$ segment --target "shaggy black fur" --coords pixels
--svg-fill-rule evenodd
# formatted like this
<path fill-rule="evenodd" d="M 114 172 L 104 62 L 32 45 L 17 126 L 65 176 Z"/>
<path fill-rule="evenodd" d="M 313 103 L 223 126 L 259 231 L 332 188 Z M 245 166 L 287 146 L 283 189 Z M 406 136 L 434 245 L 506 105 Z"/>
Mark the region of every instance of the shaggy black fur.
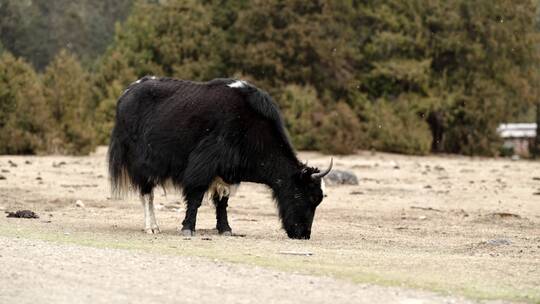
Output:
<path fill-rule="evenodd" d="M 163 78 L 146 77 L 130 85 L 118 101 L 115 126 L 111 138 L 109 150 L 109 167 L 112 189 L 117 194 L 122 194 L 131 186 L 143 194 L 148 194 L 158 185 L 162 185 L 170 179 L 176 187 L 182 187 L 187 204 L 186 216 L 183 222 L 183 229 L 195 230 L 196 214 L 204 194 L 215 177 L 219 176 L 228 184 L 237 184 L 244 181 L 266 184 L 272 189 L 277 202 L 284 229 L 291 238 L 309 238 L 315 210 L 323 198 L 320 179 L 312 179 L 310 175 L 319 171 L 315 168 L 307 167 L 298 160 L 286 132 L 277 106 L 267 93 L 247 83 L 244 87 L 232 88 L 227 85 L 236 81 L 232 79 L 218 79 L 203 83 Z M 226 217 L 219 216 L 217 225 L 224 229 L 228 227 Z M 226 203 L 217 208 L 226 208 Z"/>

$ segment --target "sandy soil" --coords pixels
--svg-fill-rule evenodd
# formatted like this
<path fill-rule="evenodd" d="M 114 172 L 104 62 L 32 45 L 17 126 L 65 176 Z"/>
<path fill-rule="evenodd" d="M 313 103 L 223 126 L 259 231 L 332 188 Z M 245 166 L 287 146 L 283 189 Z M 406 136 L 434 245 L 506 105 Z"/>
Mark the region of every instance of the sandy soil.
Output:
<path fill-rule="evenodd" d="M 335 158 L 335 168 L 355 171 L 360 180 L 360 185 L 328 187 L 328 196 L 318 209 L 310 241 L 290 241 L 281 229 L 270 194 L 264 186 L 244 184 L 230 203 L 230 223 L 237 237 L 221 237 L 216 234 L 213 207 L 202 206 L 198 219 L 198 236 L 184 239 L 176 231 L 185 209 L 177 194 L 156 192 L 156 202 L 161 206 L 156 215 L 163 234 L 150 236 L 142 233 L 143 217 L 142 207 L 136 197 L 120 201 L 109 199 L 104 149 L 90 157 L 40 157 L 0 156 L 0 209 L 8 211 L 31 209 L 40 215 L 40 219 L 16 219 L 0 217 L 0 302 L 48 300 L 59 302 L 79 301 L 92 302 L 107 299 L 118 302 L 172 302 L 176 299 L 235 302 L 271 301 L 280 302 L 347 302 L 426 303 L 463 302 L 487 299 L 540 303 L 540 162 L 499 160 L 461 157 L 413 157 L 367 152 L 352 156 Z M 314 165 L 326 166 L 328 157 L 313 153 L 300 153 L 301 158 Z M 311 256 L 287 256 L 284 251 L 310 252 Z M 85 207 L 76 207 L 76 200 L 81 200 Z"/>
<path fill-rule="evenodd" d="M 152 254 L 114 249 L 101 249 L 69 245 L 58 245 L 42 241 L 17 239 L 0 237 L 1 252 L 5 263 L 17 268 L 0 268 L 0 275 L 11 282 L 0 285 L 0 302 L 5 303 L 78 303 L 82 302 L 93 303 L 375 303 L 452 303 L 457 301 L 453 298 L 438 296 L 428 292 L 421 292 L 395 288 L 381 287 L 343 282 L 328 278 L 285 273 L 257 267 L 249 267 L 194 258 Z M 460 304 L 470 302 L 459 298 Z"/>

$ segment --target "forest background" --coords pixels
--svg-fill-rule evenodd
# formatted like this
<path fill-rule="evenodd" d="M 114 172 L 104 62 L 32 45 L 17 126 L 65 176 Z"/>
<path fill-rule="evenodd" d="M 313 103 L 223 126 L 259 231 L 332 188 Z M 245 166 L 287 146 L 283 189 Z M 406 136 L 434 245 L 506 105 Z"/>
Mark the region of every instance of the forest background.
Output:
<path fill-rule="evenodd" d="M 220 77 L 232 77 L 245 79 L 268 91 L 279 105 L 295 148 L 341 154 L 354 153 L 358 148 L 410 154 L 451 153 L 494 156 L 499 154 L 502 142 L 495 129 L 502 122 L 540 122 L 540 13 L 538 0 L 325 0 L 313 1 L 291 0 L 199 0 L 0 0 L 0 154 L 88 154 L 98 145 L 107 144 L 114 119 L 116 101 L 128 84 L 145 75 L 155 75 L 202 81 Z M 540 153 L 540 131 L 533 151 Z"/>

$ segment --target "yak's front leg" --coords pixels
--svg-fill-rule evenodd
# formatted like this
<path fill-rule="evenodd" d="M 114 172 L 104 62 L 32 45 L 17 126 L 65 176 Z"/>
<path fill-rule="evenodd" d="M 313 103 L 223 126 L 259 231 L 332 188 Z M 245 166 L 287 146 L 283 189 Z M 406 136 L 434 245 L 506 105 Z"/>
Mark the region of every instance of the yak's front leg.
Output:
<path fill-rule="evenodd" d="M 188 161 L 188 166 L 184 172 L 183 181 L 183 191 L 187 207 L 186 214 L 182 224 L 181 233 L 185 236 L 194 236 L 196 223 L 197 211 L 200 206 L 205 193 L 209 188 L 216 175 L 217 164 L 214 160 L 220 157 L 216 154 L 219 150 L 212 146 L 215 140 L 210 137 L 208 141 L 202 141 L 198 146 L 191 154 Z"/>
<path fill-rule="evenodd" d="M 227 213 L 228 201 L 229 197 L 227 196 L 220 197 L 218 193 L 213 194 L 213 201 L 215 205 L 216 211 L 216 227 L 219 233 L 220 234 L 226 236 L 232 236 L 232 230 L 230 226 L 229 226 Z"/>
<path fill-rule="evenodd" d="M 201 205 L 201 202 L 206 191 L 192 191 L 184 189 L 186 201 L 187 201 L 187 208 L 185 217 L 182 224 L 181 232 L 183 236 L 194 236 L 195 234 L 196 220 L 198 209 Z"/>
<path fill-rule="evenodd" d="M 155 217 L 154 206 L 153 201 L 154 197 L 153 192 L 151 192 L 145 195 L 141 193 L 140 197 L 144 210 L 144 218 L 145 222 L 144 231 L 149 234 L 156 234 L 161 232 L 157 224 Z"/>

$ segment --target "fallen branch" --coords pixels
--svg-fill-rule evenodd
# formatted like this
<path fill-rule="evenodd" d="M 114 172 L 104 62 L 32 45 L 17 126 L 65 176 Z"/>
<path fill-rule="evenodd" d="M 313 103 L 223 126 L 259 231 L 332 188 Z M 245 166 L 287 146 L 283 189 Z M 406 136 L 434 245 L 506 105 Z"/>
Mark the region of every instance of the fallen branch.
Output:
<path fill-rule="evenodd" d="M 310 252 L 288 251 L 280 251 L 279 254 L 288 255 L 305 256 L 311 256 L 314 254 Z"/>
<path fill-rule="evenodd" d="M 424 207 L 414 206 L 409 207 L 412 209 L 416 209 L 430 211 L 438 212 L 442 212 L 442 210 L 437 209 L 430 207 Z"/>

